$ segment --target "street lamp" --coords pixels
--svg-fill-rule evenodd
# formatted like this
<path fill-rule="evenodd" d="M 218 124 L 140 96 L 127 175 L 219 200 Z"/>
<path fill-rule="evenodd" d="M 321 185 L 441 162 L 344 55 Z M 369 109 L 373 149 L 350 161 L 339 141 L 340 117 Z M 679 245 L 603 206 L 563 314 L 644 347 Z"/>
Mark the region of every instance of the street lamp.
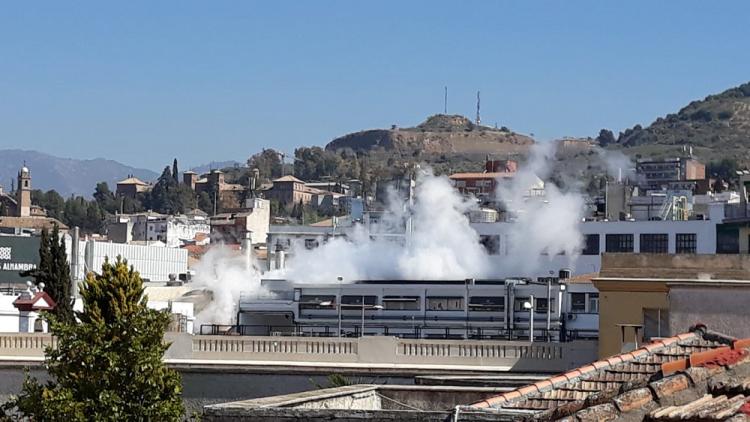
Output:
<path fill-rule="evenodd" d="M 380 310 L 384 309 L 383 306 L 379 305 L 365 305 L 364 301 L 365 297 L 366 296 L 362 296 L 362 308 L 361 317 L 362 315 L 361 324 L 361 332 L 360 336 L 362 337 L 364 336 L 365 324 L 365 309 Z"/>
<path fill-rule="evenodd" d="M 339 339 L 341 337 L 342 329 L 342 315 L 341 311 L 342 293 L 342 285 L 343 277 L 338 275 L 337 280 L 339 285 L 338 304 L 338 335 Z"/>
<path fill-rule="evenodd" d="M 533 295 L 530 295 L 529 300 L 523 304 L 524 309 L 528 309 L 530 313 L 529 332 L 529 338 L 531 343 L 535 342 L 534 341 L 534 317 L 535 305 L 534 307 L 535 300 Z"/>

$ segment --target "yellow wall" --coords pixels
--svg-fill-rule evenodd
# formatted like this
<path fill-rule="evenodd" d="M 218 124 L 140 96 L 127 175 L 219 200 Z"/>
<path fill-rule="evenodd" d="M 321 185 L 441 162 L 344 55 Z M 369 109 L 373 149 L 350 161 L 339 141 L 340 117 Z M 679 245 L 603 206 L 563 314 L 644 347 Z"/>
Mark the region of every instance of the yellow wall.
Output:
<path fill-rule="evenodd" d="M 667 288 L 665 283 L 656 281 L 652 282 L 602 281 L 594 280 L 594 284 L 600 292 L 599 298 L 600 302 L 599 329 L 599 353 L 600 359 L 621 353 L 622 343 L 622 333 L 617 324 L 636 324 L 643 325 L 643 309 L 668 309 Z M 632 328 L 626 328 L 625 335 L 625 342 L 633 342 L 634 336 Z M 641 328 L 639 342 L 642 342 L 642 330 Z"/>

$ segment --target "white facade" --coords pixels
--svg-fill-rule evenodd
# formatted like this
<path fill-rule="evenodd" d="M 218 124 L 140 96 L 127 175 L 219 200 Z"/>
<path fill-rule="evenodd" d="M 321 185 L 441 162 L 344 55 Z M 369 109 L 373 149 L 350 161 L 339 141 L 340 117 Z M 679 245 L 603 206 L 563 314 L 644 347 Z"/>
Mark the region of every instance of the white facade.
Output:
<path fill-rule="evenodd" d="M 187 272 L 188 252 L 184 249 L 114 243 L 100 242 L 91 240 L 80 242 L 77 271 L 74 275 L 78 280 L 82 280 L 87 272 L 92 271 L 99 272 L 107 256 L 112 263 L 120 256 L 128 261 L 128 265 L 132 265 L 142 278 L 152 281 L 168 281 L 170 274 L 179 274 Z M 74 262 L 71 253 L 71 243 L 70 238 L 66 236 L 66 248 L 70 262 Z"/>
<path fill-rule="evenodd" d="M 540 269 L 538 274 L 525 274 L 534 277 L 547 276 L 549 271 L 555 271 L 561 268 L 569 268 L 576 274 L 598 272 L 601 267 L 601 252 L 628 252 L 628 250 L 615 250 L 607 245 L 608 234 L 611 242 L 618 235 L 631 235 L 622 237 L 633 246 L 629 252 L 649 252 L 648 245 L 641 244 L 642 235 L 666 235 L 666 250 L 662 253 L 687 253 L 710 254 L 716 253 L 717 236 L 716 225 L 721 223 L 721 218 L 706 220 L 668 221 L 597 221 L 580 223 L 579 228 L 584 237 L 580 255 L 573 257 L 563 255 L 549 256 L 546 268 Z M 495 223 L 472 223 L 471 225 L 480 236 L 492 236 L 494 249 L 489 256 L 497 261 L 497 265 L 503 265 L 511 247 L 508 240 L 511 224 L 519 223 L 499 222 Z M 686 239 L 693 240 L 693 236 L 682 235 L 694 235 L 695 250 L 689 253 L 684 250 Z M 597 247 L 587 250 L 584 246 L 588 240 Z M 678 251 L 678 233 L 682 242 L 682 250 Z"/>
<path fill-rule="evenodd" d="M 194 239 L 199 234 L 210 235 L 210 225 L 208 219 L 202 216 L 188 216 L 182 215 L 172 216 L 153 213 L 144 213 L 140 214 L 114 216 L 107 224 L 107 230 L 110 240 L 119 243 L 129 243 L 135 241 L 156 241 L 163 242 L 167 247 L 177 248 Z"/>

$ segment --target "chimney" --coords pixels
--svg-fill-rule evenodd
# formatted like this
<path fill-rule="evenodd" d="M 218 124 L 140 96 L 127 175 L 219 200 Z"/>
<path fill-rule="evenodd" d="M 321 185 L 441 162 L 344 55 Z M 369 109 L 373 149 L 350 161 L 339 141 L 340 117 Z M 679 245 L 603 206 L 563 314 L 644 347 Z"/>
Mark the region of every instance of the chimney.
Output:
<path fill-rule="evenodd" d="M 245 260 L 245 265 L 247 270 L 250 270 L 252 267 L 252 250 L 251 233 L 247 232 L 249 233 L 245 233 L 245 236 L 241 243 L 241 247 Z"/>
<path fill-rule="evenodd" d="M 279 243 L 277 243 L 275 252 L 276 265 L 276 269 L 283 269 L 285 266 L 285 252 L 282 245 Z"/>
<path fill-rule="evenodd" d="M 80 238 L 79 227 L 73 227 L 71 250 L 71 260 L 70 264 L 71 270 L 71 294 L 74 298 L 78 298 L 78 282 L 77 284 L 79 273 L 79 262 L 80 258 L 79 253 L 79 246 Z"/>

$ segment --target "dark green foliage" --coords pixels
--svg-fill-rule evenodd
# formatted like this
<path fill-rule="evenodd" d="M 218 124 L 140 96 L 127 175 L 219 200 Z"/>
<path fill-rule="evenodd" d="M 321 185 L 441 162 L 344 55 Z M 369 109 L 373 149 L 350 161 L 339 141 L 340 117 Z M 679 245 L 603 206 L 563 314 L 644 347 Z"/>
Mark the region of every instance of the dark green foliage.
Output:
<path fill-rule="evenodd" d="M 140 275 L 119 258 L 115 264 L 105 262 L 100 275 L 89 274 L 80 289 L 85 311 L 75 313 L 80 322 L 64 321 L 53 315 L 49 316 L 51 331 L 58 341 L 57 348 L 46 350 L 46 364 L 51 381 L 41 385 L 36 379 L 27 378 L 20 396 L 4 406 L 7 410 L 15 406 L 24 417 L 41 421 L 177 421 L 183 417 L 180 374 L 167 368 L 161 359 L 168 346 L 163 341 L 163 334 L 170 321 L 169 311 L 158 311 L 147 308 Z"/>
<path fill-rule="evenodd" d="M 67 224 L 64 217 L 65 199 L 59 194 L 55 190 L 51 190 L 44 192 L 40 190 L 32 190 L 31 194 L 32 198 L 32 203 L 40 206 L 46 210 L 49 217 L 55 218 Z"/>
<path fill-rule="evenodd" d="M 295 149 L 295 153 L 294 176 L 305 181 L 320 180 L 321 177 L 325 176 L 338 177 L 341 164 L 341 158 L 334 152 L 326 150 L 320 147 L 302 147 Z"/>
<path fill-rule="evenodd" d="M 727 120 L 731 118 L 733 114 L 733 112 L 729 110 L 721 110 L 717 115 L 717 117 L 721 120 Z"/>
<path fill-rule="evenodd" d="M 598 136 L 597 135 L 596 141 L 600 146 L 605 147 L 610 144 L 614 144 L 617 141 L 612 131 L 607 129 L 601 129 Z"/>
<path fill-rule="evenodd" d="M 55 226 L 50 236 L 46 229 L 42 231 L 39 250 L 40 262 L 36 269 L 21 274 L 25 276 L 32 276 L 35 280 L 36 284 L 45 283 L 45 290 L 56 303 L 57 305 L 53 312 L 61 321 L 72 321 L 73 313 L 71 301 L 71 278 L 70 267 L 67 258 L 65 243 L 61 238 L 59 228 Z"/>
<path fill-rule="evenodd" d="M 96 186 L 94 194 L 94 198 L 96 202 L 100 208 L 108 213 L 113 214 L 119 211 L 120 205 L 120 201 L 116 198 L 114 194 L 109 188 L 107 182 L 99 182 Z"/>
<path fill-rule="evenodd" d="M 254 155 L 248 159 L 248 166 L 250 170 L 255 169 L 259 170 L 260 181 L 264 182 L 268 182 L 274 179 L 281 177 L 282 173 L 282 164 L 279 152 L 273 149 L 263 149 L 261 152 Z"/>
<path fill-rule="evenodd" d="M 9 213 L 7 208 L 5 204 L 1 202 L 0 203 L 0 216 L 7 216 Z"/>
<path fill-rule="evenodd" d="M 739 165 L 735 159 L 726 158 L 719 161 L 710 162 L 706 167 L 706 173 L 711 177 L 718 178 L 727 181 L 732 180 L 736 178 L 736 171 L 739 170 Z"/>
<path fill-rule="evenodd" d="M 179 176 L 178 163 L 176 158 L 174 158 L 173 162 L 172 171 L 172 175 L 176 184 L 179 184 L 180 180 L 179 181 Z"/>
<path fill-rule="evenodd" d="M 151 191 L 146 197 L 145 202 L 149 209 L 160 213 L 169 214 L 179 214 L 196 207 L 196 200 L 193 190 L 188 186 L 179 184 L 173 176 L 172 171 L 168 165 L 163 171 L 157 182 Z"/>

